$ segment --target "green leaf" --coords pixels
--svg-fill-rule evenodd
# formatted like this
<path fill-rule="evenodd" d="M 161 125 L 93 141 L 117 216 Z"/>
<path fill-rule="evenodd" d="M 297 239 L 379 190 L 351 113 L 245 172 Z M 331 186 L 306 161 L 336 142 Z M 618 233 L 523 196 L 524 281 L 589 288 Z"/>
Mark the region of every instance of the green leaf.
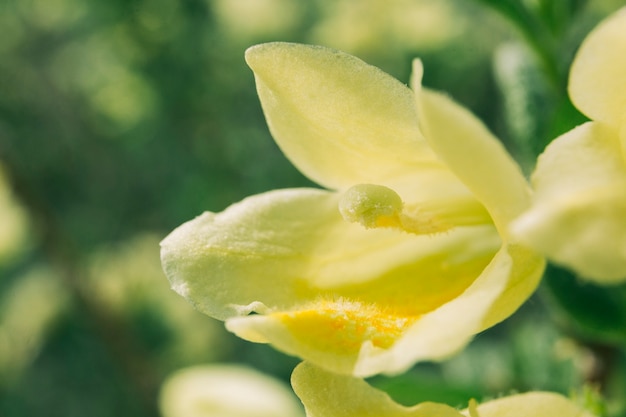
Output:
<path fill-rule="evenodd" d="M 377 376 L 368 380 L 371 385 L 386 392 L 397 402 L 406 406 L 410 406 L 427 401 L 444 403 L 453 406 L 458 406 L 465 407 L 471 398 L 483 398 L 486 394 L 485 390 L 475 386 L 471 387 L 461 383 L 457 383 L 447 380 L 434 369 L 426 369 L 423 365 L 418 372 L 410 372 L 395 376 Z"/>
<path fill-rule="evenodd" d="M 533 167 L 536 157 L 544 148 L 544 142 L 552 116 L 555 98 L 549 83 L 541 69 L 534 55 L 524 44 L 510 42 L 501 46 L 497 50 L 493 61 L 495 78 L 502 95 L 504 104 L 503 108 L 506 127 L 512 141 L 515 155 L 525 171 L 529 172 Z"/>
<path fill-rule="evenodd" d="M 566 326 L 584 338 L 591 338 L 596 343 L 605 343 L 615 345 L 626 345 L 626 284 L 611 286 L 598 286 L 581 280 L 569 271 L 550 265 L 546 271 L 543 288 L 547 291 L 550 299 L 562 314 Z"/>

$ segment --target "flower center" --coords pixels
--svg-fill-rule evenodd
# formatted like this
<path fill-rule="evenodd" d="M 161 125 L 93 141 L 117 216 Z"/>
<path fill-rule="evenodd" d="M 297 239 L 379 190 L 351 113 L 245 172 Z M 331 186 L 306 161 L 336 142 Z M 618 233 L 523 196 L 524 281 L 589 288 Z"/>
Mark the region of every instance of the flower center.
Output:
<path fill-rule="evenodd" d="M 414 206 L 406 206 L 398 194 L 393 190 L 385 186 L 373 184 L 358 184 L 348 189 L 341 197 L 339 204 L 339 210 L 344 219 L 350 222 L 358 223 L 367 228 L 375 228 L 382 227 L 393 228 L 416 234 L 433 234 L 447 231 L 455 227 L 492 224 L 491 218 L 482 204 L 470 197 L 452 197 L 427 201 Z"/>
<path fill-rule="evenodd" d="M 369 341 L 375 346 L 388 349 L 419 316 L 406 316 L 370 303 L 363 303 L 356 300 L 341 297 L 337 299 L 320 299 L 295 311 L 278 313 L 276 314 L 300 339 L 307 340 L 313 345 L 336 353 L 351 354 L 357 352 L 365 341 Z"/>

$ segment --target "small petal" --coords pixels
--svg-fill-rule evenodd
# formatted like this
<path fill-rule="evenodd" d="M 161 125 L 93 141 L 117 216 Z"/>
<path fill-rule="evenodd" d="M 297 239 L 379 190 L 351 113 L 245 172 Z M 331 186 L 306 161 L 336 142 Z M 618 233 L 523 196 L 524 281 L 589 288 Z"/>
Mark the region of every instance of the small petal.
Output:
<path fill-rule="evenodd" d="M 410 407 L 403 406 L 395 402 L 385 393 L 371 386 L 361 379 L 329 373 L 305 362 L 297 366 L 292 375 L 292 386 L 304 405 L 308 417 L 449 417 L 594 417 L 593 415 L 562 395 L 549 392 L 532 392 L 505 397 L 483 403 L 476 406 L 475 401 L 470 401 L 470 408 L 461 412 L 445 404 L 426 402 Z"/>
<path fill-rule="evenodd" d="M 569 84 L 569 94 L 575 106 L 591 119 L 609 124 L 616 127 L 624 123 L 626 111 L 626 7 L 617 12 L 599 24 L 587 37 L 582 44 L 576 56 L 571 68 Z"/>
<path fill-rule="evenodd" d="M 268 43 L 249 48 L 246 52 L 246 61 L 254 71 L 258 92 L 271 133 L 285 154 L 300 171 L 319 184 L 332 189 L 344 189 L 359 183 L 375 183 L 388 185 L 385 180 L 405 176 L 413 176 L 421 169 L 441 171 L 442 167 L 426 144 L 419 131 L 413 101 L 413 94 L 405 85 L 378 69 L 348 54 L 323 47 L 285 43 Z"/>
<path fill-rule="evenodd" d="M 530 194 L 528 185 L 519 167 L 506 151 L 502 145 L 474 115 L 444 95 L 421 87 L 422 62 L 415 61 L 412 83 L 415 92 L 421 127 L 429 144 L 439 158 L 475 196 L 485 206 L 502 235 L 507 236 L 507 224 L 522 212 L 530 204 Z"/>
<path fill-rule="evenodd" d="M 385 393 L 372 387 L 361 379 L 326 372 L 308 363 L 304 362 L 297 366 L 292 375 L 292 387 L 305 406 L 307 417 L 453 417 L 463 417 L 457 410 L 444 404 L 424 403 L 411 407 L 405 407 L 396 403 Z"/>
<path fill-rule="evenodd" d="M 626 203 L 626 166 L 621 156 L 621 147 L 618 134 L 614 129 L 596 122 L 589 122 L 561 136 L 551 143 L 540 157 L 532 178 L 536 194 L 532 208 L 512 224 L 511 231 L 521 239 L 536 248 L 556 262 L 571 268 L 582 276 L 600 283 L 617 283 L 626 279 Z"/>
<path fill-rule="evenodd" d="M 250 368 L 238 365 L 206 365 L 181 369 L 168 377 L 161 389 L 159 401 L 160 411 L 164 417 L 215 417 L 219 416 L 238 417 L 296 417 L 304 415 L 296 398 L 286 385 L 275 379 Z"/>
<path fill-rule="evenodd" d="M 490 401 L 480 404 L 476 407 L 475 414 L 480 417 L 574 417 L 595 417 L 585 410 L 569 399 L 559 394 L 548 392 L 538 392 L 540 391 L 509 396 Z M 468 417 L 474 417 L 469 410 L 465 410 L 462 414 Z"/>

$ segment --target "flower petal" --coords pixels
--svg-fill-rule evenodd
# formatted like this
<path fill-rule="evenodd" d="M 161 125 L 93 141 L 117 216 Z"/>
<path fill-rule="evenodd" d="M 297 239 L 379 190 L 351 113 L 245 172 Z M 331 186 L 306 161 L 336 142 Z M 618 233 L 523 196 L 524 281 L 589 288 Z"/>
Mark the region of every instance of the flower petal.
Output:
<path fill-rule="evenodd" d="M 539 282 L 545 266 L 544 260 L 533 251 L 517 245 L 503 246 L 482 273 L 465 292 L 430 313 L 424 315 L 411 326 L 397 343 L 385 351 L 365 345 L 353 374 L 361 376 L 371 375 L 382 372 L 395 374 L 405 371 L 415 363 L 422 360 L 442 360 L 456 353 L 471 341 L 474 335 L 510 316 L 535 290 Z"/>
<path fill-rule="evenodd" d="M 246 61 L 254 71 L 258 92 L 271 133 L 284 153 L 300 171 L 316 182 L 328 188 L 343 189 L 358 183 L 377 183 L 387 185 L 386 179 L 412 175 L 421 169 L 442 170 L 441 166 L 422 138 L 418 128 L 412 92 L 404 85 L 384 72 L 348 54 L 323 47 L 285 43 L 268 43 L 249 48 L 246 52 Z"/>
<path fill-rule="evenodd" d="M 604 122 L 616 127 L 622 124 L 626 115 L 626 30 L 626 8 L 623 8 L 599 24 L 587 37 L 583 42 L 575 58 L 571 68 L 569 84 L 569 93 L 573 102 L 585 115 L 594 120 Z"/>
<path fill-rule="evenodd" d="M 508 235 L 507 228 L 508 223 L 530 204 L 529 188 L 519 167 L 506 151 L 502 145 L 474 115 L 444 95 L 421 87 L 422 64 L 417 59 L 414 63 L 412 85 L 415 92 L 420 120 L 420 125 L 429 144 L 436 154 L 488 210 L 503 237 Z"/>
<path fill-rule="evenodd" d="M 552 417 L 556 416 L 563 417 L 593 417 L 593 415 L 583 409 L 575 403 L 567 398 L 559 394 L 548 392 L 529 392 L 527 393 L 509 396 L 490 401 L 480 404 L 476 407 L 477 415 L 481 417 Z M 461 413 L 468 417 L 473 416 L 467 409 Z"/>
<path fill-rule="evenodd" d="M 220 213 L 206 213 L 180 226 L 162 242 L 162 264 L 174 290 L 190 300 L 200 311 L 219 319 L 272 309 L 285 310 L 300 302 L 309 302 L 319 294 L 344 286 L 362 286 L 369 281 L 391 276 L 411 277 L 418 276 L 425 263 L 441 262 L 454 271 L 456 263 L 461 268 L 475 256 L 490 257 L 500 241 L 492 227 L 463 228 L 435 236 L 418 236 L 390 229 L 365 229 L 359 225 L 346 222 L 338 211 L 338 194 L 314 189 L 290 189 L 270 192 L 250 197 Z M 440 280 L 429 287 L 423 284 L 424 298 L 440 294 L 440 286 L 455 287 Z M 434 269 L 431 276 L 439 276 L 439 269 Z M 458 277 L 460 284 L 471 277 Z"/>
<path fill-rule="evenodd" d="M 512 224 L 512 232 L 523 241 L 541 251 L 554 261 L 571 268 L 583 276 L 601 283 L 621 282 L 626 278 L 626 188 L 626 165 L 622 159 L 619 135 L 616 130 L 596 122 L 589 122 L 563 135 L 552 142 L 540 157 L 532 178 L 536 194 L 532 207 Z"/>
<path fill-rule="evenodd" d="M 312 307 L 293 314 L 285 313 L 234 318 L 227 321 L 227 328 L 246 340 L 271 343 L 278 349 L 302 358 L 334 372 L 366 377 L 379 373 L 401 373 L 418 361 L 443 359 L 455 353 L 467 344 L 475 334 L 511 315 L 535 290 L 544 268 L 544 260 L 529 249 L 513 245 L 502 248 L 480 275 L 466 290 L 456 294 L 451 294 L 437 305 L 431 305 L 430 310 L 419 310 L 424 296 L 414 289 L 410 280 L 399 280 L 400 286 L 404 285 L 408 300 L 412 298 L 416 309 L 412 315 L 399 299 L 380 303 L 372 302 L 386 289 L 369 282 L 369 294 L 332 300 L 321 300 Z M 384 281 L 390 287 L 396 284 L 387 277 Z M 460 272 L 456 269 L 451 275 Z"/>
<path fill-rule="evenodd" d="M 221 365 L 212 365 L 194 366 L 177 371 L 166 379 L 161 389 L 159 400 L 161 414 L 165 417 L 213 417 L 217 416 L 240 417 L 296 417 L 304 415 L 301 406 L 289 388 L 281 381 L 250 368 L 239 365 Z"/>
<path fill-rule="evenodd" d="M 252 304 L 261 300 L 267 305 L 290 304 L 294 295 L 295 280 L 302 277 L 298 271 L 308 262 L 306 255 L 311 252 L 311 247 L 335 220 L 340 221 L 340 216 L 336 214 L 337 196 L 329 192 L 312 189 L 292 189 L 265 193 L 247 198 L 218 214 L 208 212 L 180 226 L 162 241 L 161 257 L 164 270 L 174 290 L 189 300 L 201 311 L 221 320 L 234 315 L 246 314 L 264 306 Z"/>
<path fill-rule="evenodd" d="M 470 408 L 460 412 L 445 404 L 426 402 L 410 407 L 403 406 L 393 401 L 386 393 L 371 386 L 361 379 L 327 372 L 304 361 L 294 369 L 291 380 L 293 388 L 304 405 L 308 417 L 350 417 L 354 416 L 387 417 L 500 417 L 554 417 L 592 417 L 594 416 L 572 401 L 560 394 L 539 391 L 503 397 L 474 406 L 470 403 Z"/>
<path fill-rule="evenodd" d="M 463 417 L 458 411 L 448 405 L 433 403 L 424 403 L 411 407 L 405 407 L 396 403 L 385 393 L 371 386 L 361 379 L 336 374 L 327 372 L 308 363 L 304 362 L 296 367 L 292 375 L 292 387 L 305 406 L 307 417 L 417 417 Z"/>

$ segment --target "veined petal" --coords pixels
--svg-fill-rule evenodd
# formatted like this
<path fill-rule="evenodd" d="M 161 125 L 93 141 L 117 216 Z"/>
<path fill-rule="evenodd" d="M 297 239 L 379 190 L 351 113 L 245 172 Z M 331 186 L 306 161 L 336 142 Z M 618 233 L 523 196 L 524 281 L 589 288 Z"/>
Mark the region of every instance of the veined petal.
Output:
<path fill-rule="evenodd" d="M 293 372 L 291 381 L 294 390 L 305 406 L 307 417 L 459 417 L 463 417 L 458 411 L 448 405 L 433 403 L 424 403 L 411 407 L 405 407 L 396 403 L 385 393 L 371 386 L 361 379 L 330 373 L 305 362 L 297 366 Z"/>
<path fill-rule="evenodd" d="M 626 110 L 626 37 L 626 7 L 617 12 L 599 24 L 584 40 L 575 58 L 571 68 L 569 84 L 569 94 L 576 107 L 593 120 L 604 122 L 616 127 L 625 122 Z"/>
<path fill-rule="evenodd" d="M 423 88 L 421 84 L 422 64 L 416 59 L 414 66 L 412 84 L 415 93 L 421 128 L 429 144 L 439 158 L 475 196 L 488 210 L 501 234 L 507 236 L 507 224 L 520 214 L 530 204 L 530 195 L 529 188 L 520 169 L 501 144 L 473 114 L 442 94 Z"/>
<path fill-rule="evenodd" d="M 467 417 L 530 417 L 594 417 L 591 413 L 585 410 L 575 403 L 562 395 L 554 393 L 537 391 L 509 396 L 486 402 L 478 405 L 473 415 L 469 410 L 465 410 L 461 413 Z"/>
<path fill-rule="evenodd" d="M 420 170 L 442 171 L 442 167 L 424 141 L 418 128 L 412 92 L 404 85 L 379 69 L 345 53 L 318 46 L 283 43 L 268 43 L 249 48 L 246 52 L 246 61 L 254 72 L 259 96 L 272 135 L 284 153 L 300 171 L 316 182 L 328 188 L 343 189 L 358 183 L 377 183 L 387 185 L 386 179 L 413 175 Z"/>
<path fill-rule="evenodd" d="M 583 276 L 601 283 L 620 282 L 626 278 L 626 165 L 622 159 L 619 134 L 615 129 L 596 122 L 589 122 L 563 135 L 552 142 L 540 157 L 532 179 L 536 191 L 535 200 L 531 208 L 512 224 L 512 232 L 524 241 L 541 251 L 555 262 L 568 266 Z"/>

